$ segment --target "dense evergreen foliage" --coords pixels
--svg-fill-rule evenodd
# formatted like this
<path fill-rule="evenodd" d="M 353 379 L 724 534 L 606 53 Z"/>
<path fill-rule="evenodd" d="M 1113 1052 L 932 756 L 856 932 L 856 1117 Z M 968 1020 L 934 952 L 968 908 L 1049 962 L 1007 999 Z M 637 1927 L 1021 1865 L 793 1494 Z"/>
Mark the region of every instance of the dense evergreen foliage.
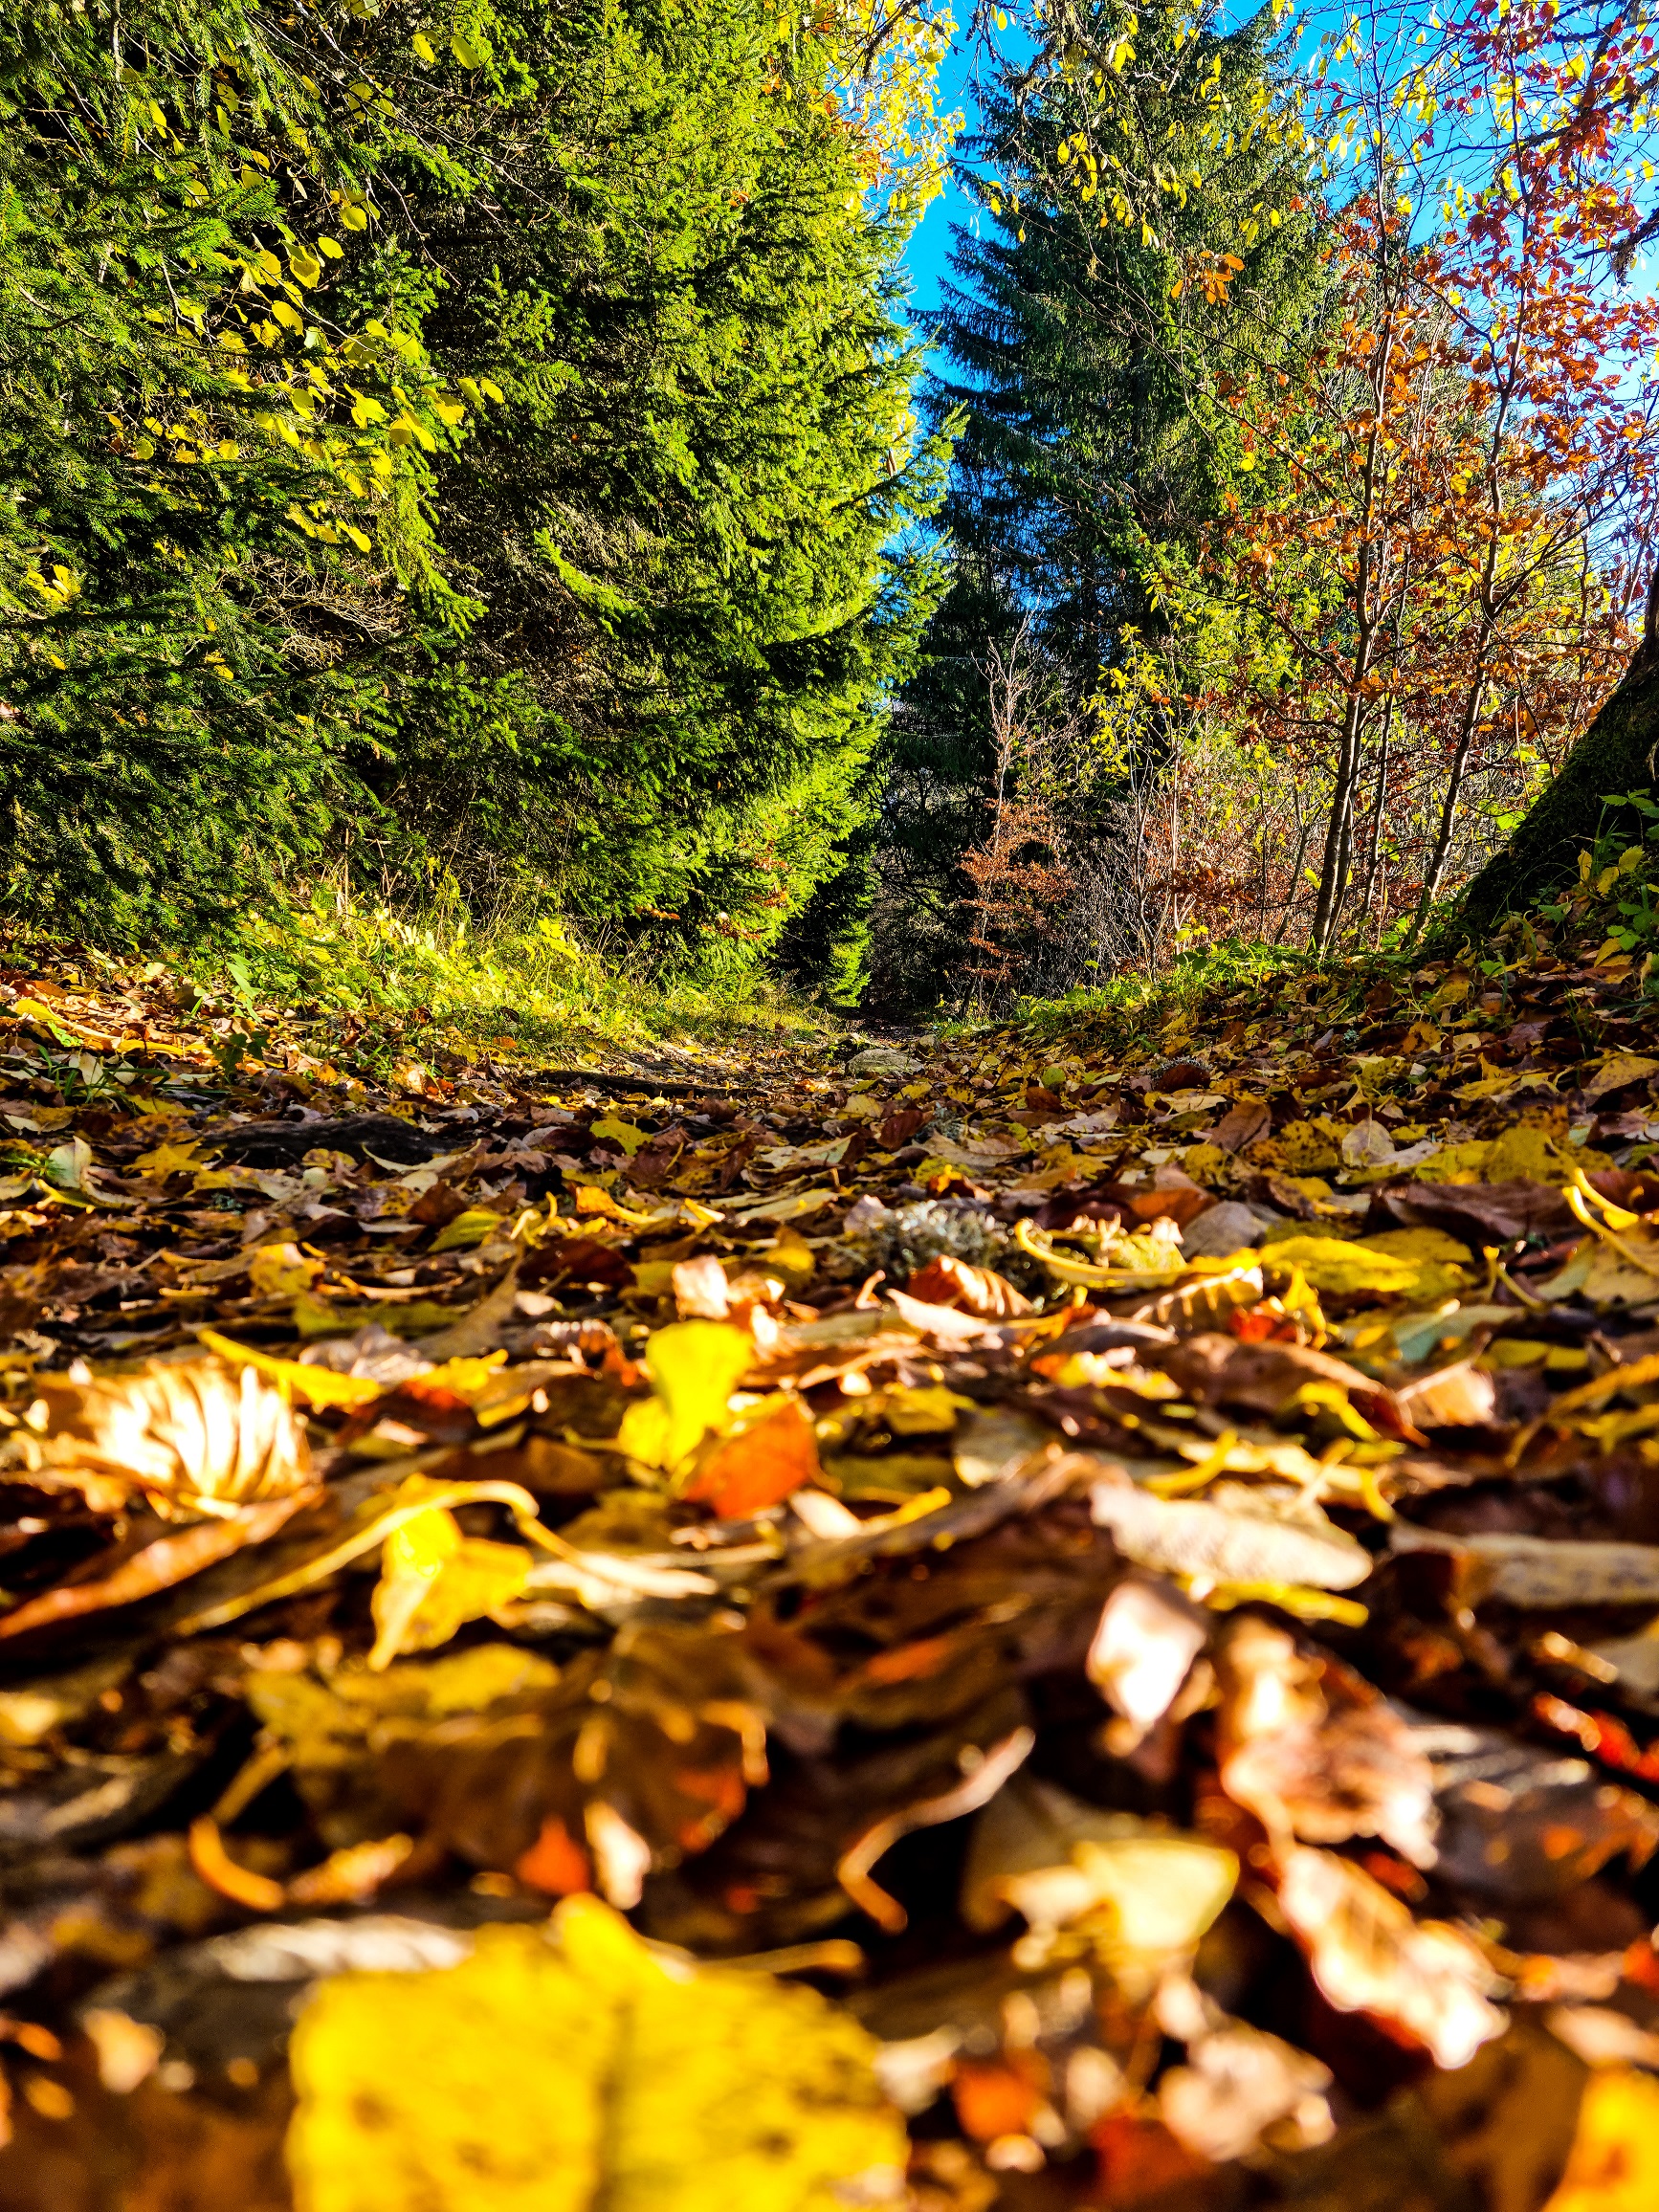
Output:
<path fill-rule="evenodd" d="M 296 870 L 332 861 L 397 899 L 553 903 L 613 942 L 648 932 L 704 963 L 754 959 L 793 921 L 798 961 L 852 961 L 863 873 L 835 889 L 869 811 L 868 754 L 930 599 L 930 561 L 886 551 L 931 489 L 938 459 L 912 437 L 910 356 L 892 293 L 900 229 L 870 210 L 860 141 L 826 99 L 834 55 L 751 0 L 479 6 L 453 18 L 356 5 L 284 12 L 158 1 L 145 11 L 44 10 L 10 46 L 0 288 L 5 548 L 3 790 L 11 907 L 104 936 L 197 925 Z"/>
<path fill-rule="evenodd" d="M 1231 377 L 1259 373 L 1317 310 L 1317 257 L 1305 156 L 1279 93 L 1269 14 L 1225 32 L 1217 10 L 1138 9 L 1101 1 L 1031 18 L 1043 44 L 1034 60 L 1006 59 L 983 102 L 984 129 L 968 150 L 979 216 L 958 232 L 936 332 L 940 363 L 929 390 L 936 420 L 961 426 L 944 518 L 955 551 L 954 580 L 893 736 L 892 846 L 903 856 L 876 949 L 877 970 L 895 1003 L 930 1001 L 967 938 L 959 858 L 983 826 L 991 778 L 983 658 L 1031 613 L 1045 652 L 1070 670 L 1078 696 L 1092 694 L 1139 648 L 1162 641 L 1161 583 L 1190 563 L 1201 533 L 1239 481 L 1236 441 L 1226 435 L 1213 401 Z M 1092 789 L 1073 792 L 1084 840 L 1098 839 L 1130 763 L 1105 750 Z M 918 900 L 938 922 L 923 959 L 902 915 Z"/>

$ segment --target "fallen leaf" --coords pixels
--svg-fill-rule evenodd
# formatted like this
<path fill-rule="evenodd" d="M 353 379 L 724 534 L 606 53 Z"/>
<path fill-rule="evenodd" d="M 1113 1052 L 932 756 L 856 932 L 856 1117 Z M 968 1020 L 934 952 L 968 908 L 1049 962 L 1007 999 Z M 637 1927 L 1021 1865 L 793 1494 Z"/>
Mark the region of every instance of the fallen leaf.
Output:
<path fill-rule="evenodd" d="M 653 1956 L 611 1912 L 592 1898 L 570 1897 L 557 1910 L 551 1929 L 484 1928 L 468 1961 L 439 1974 L 346 1976 L 321 1984 L 296 2024 L 291 2061 L 299 2101 L 287 2146 L 299 2212 L 402 2212 L 416 2200 L 434 2212 L 845 2212 L 848 2203 L 896 2212 L 903 2196 L 904 2133 L 876 2090 L 872 2039 L 811 1990 Z"/>
<path fill-rule="evenodd" d="M 1184 1578 L 1200 1593 L 1219 1583 L 1305 1585 L 1323 1590 L 1344 1590 L 1361 1582 L 1371 1571 L 1371 1556 L 1316 1509 L 1263 1490 L 1247 1491 L 1235 1486 L 1224 1504 L 1213 1499 L 1163 1499 L 1138 1489 L 1126 1480 L 1101 1480 L 1089 1493 L 1095 1523 L 1109 1529 L 1119 1550 L 1138 1564 Z"/>
<path fill-rule="evenodd" d="M 1143 1734 L 1163 1717 L 1187 1676 L 1193 1662 L 1208 1640 L 1209 1625 L 1203 1615 L 1168 1585 L 1131 1579 L 1117 1585 L 1104 1603 L 1085 1664 L 1087 1675 L 1116 1711 Z"/>
<path fill-rule="evenodd" d="M 140 1601 L 181 1583 L 247 1546 L 259 1544 L 276 1535 L 299 1509 L 316 1501 L 321 1493 L 302 1491 L 242 1508 L 174 1536 L 157 1538 L 106 1572 L 82 1582 L 62 1584 L 14 1606 L 0 1619 L 0 1640 Z"/>
<path fill-rule="evenodd" d="M 975 1267 L 945 1253 L 911 1274 L 905 1290 L 911 1298 L 942 1307 L 956 1307 L 981 1318 L 997 1319 L 1016 1316 L 1030 1311 L 1029 1302 L 1005 1277 L 990 1270 Z"/>
<path fill-rule="evenodd" d="M 1586 1103 L 1594 1103 L 1613 1092 L 1659 1073 L 1659 1059 L 1627 1052 L 1615 1052 L 1609 1056 L 1582 1086 L 1582 1095 Z"/>
<path fill-rule="evenodd" d="M 526 1548 L 465 1536 L 453 1515 L 440 1504 L 401 1522 L 386 1537 L 381 1576 L 371 1602 L 377 1635 L 367 1664 L 382 1670 L 402 1652 L 434 1648 L 449 1641 L 467 1621 L 498 1617 L 503 1607 L 524 1593 L 534 1560 Z M 398 1496 L 403 1504 L 426 1490 L 441 1490 L 417 1476 L 409 1477 Z"/>
<path fill-rule="evenodd" d="M 1129 1814 L 1102 1812 L 1050 1785 L 1022 1777 L 993 1799 L 977 1822 L 963 1878 L 963 1913 L 970 1926 L 991 1929 L 1009 1909 L 1025 1917 L 1032 1938 L 1018 1956 L 1043 1955 L 1060 1929 L 1085 1940 L 1134 2002 L 1144 2002 L 1161 1976 L 1187 1960 L 1227 1903 L 1238 1879 L 1238 1863 L 1231 1852 L 1205 1841 L 1161 1830 Z"/>
<path fill-rule="evenodd" d="M 435 1254 L 456 1250 L 474 1250 L 507 1226 L 499 1214 L 489 1208 L 470 1207 L 448 1222 L 434 1236 L 430 1250 Z"/>
<path fill-rule="evenodd" d="M 743 1517 L 781 1502 L 819 1477 L 819 1460 L 813 1424 L 797 1400 L 790 1399 L 733 1436 L 721 1441 L 702 1463 L 685 1493 L 689 1500 L 707 1502 L 719 1517 Z"/>
<path fill-rule="evenodd" d="M 1161 2031 L 1186 2045 L 1187 2063 L 1168 2070 L 1158 2087 L 1159 2112 L 1172 2135 L 1189 2150 L 1215 2164 L 1242 2157 L 1258 2146 L 1265 2129 L 1293 2120 L 1294 2148 L 1328 2140 L 1335 2125 L 1323 2093 L 1331 2085 L 1330 2071 L 1320 2063 L 1273 2035 L 1228 2018 L 1190 1981 L 1175 1974 L 1160 1989 L 1155 2009 Z"/>
<path fill-rule="evenodd" d="M 1626 2065 L 1593 2068 L 1585 2086 L 1567 2168 L 1543 2212 L 1646 2212 L 1659 2198 L 1659 2081 Z"/>
<path fill-rule="evenodd" d="M 1367 1291 L 1421 1302 L 1441 1298 L 1467 1286 L 1468 1269 L 1439 1256 L 1427 1256 L 1414 1248 L 1402 1252 L 1387 1248 L 1396 1235 L 1414 1239 L 1439 1235 L 1434 1230 L 1407 1230 L 1356 1243 L 1300 1235 L 1274 1241 L 1266 1256 L 1279 1269 L 1294 1267 L 1315 1291 L 1349 1294 Z"/>
<path fill-rule="evenodd" d="M 307 1291 L 325 1271 L 323 1261 L 301 1254 L 298 1245 L 290 1242 L 260 1247 L 250 1258 L 248 1271 L 253 1291 L 259 1298 L 274 1299 L 293 1298 Z"/>
<path fill-rule="evenodd" d="M 1356 1865 L 1329 1851 L 1297 1846 L 1284 1854 L 1275 1903 L 1291 1932 L 1306 1951 L 1320 1991 L 1338 2011 L 1366 2011 L 1403 2030 L 1428 2050 L 1439 2067 L 1457 2068 L 1467 2063 L 1483 2043 L 1502 2032 L 1506 2016 L 1489 2001 L 1497 1980 L 1472 1940 L 1446 1923 L 1414 1920 L 1408 1909 Z"/>
<path fill-rule="evenodd" d="M 1292 1635 L 1248 1614 L 1237 1620 L 1222 1642 L 1217 1665 L 1222 1692 L 1218 1733 L 1220 1781 L 1229 1797 L 1257 1815 L 1271 1835 L 1327 1845 L 1368 1835 L 1382 1838 L 1416 1867 L 1431 1868 L 1437 1860 L 1433 1769 L 1408 1729 L 1382 1698 L 1351 1688 L 1333 1664 L 1302 1657 Z"/>
<path fill-rule="evenodd" d="M 653 1400 L 629 1407 L 619 1436 L 620 1448 L 630 1456 L 651 1465 L 672 1469 L 682 1465 L 709 1431 L 725 1427 L 730 1394 L 755 1360 L 755 1345 L 747 1332 L 723 1322 L 689 1319 L 653 1332 L 648 1342 L 644 1363 L 653 1387 Z"/>
<path fill-rule="evenodd" d="M 1429 1551 L 1465 1556 L 1478 1571 L 1480 1593 L 1523 1608 L 1564 1609 L 1576 1606 L 1629 1604 L 1659 1602 L 1659 1546 L 1478 1533 L 1456 1535 L 1398 1521 L 1390 1534 L 1394 1552 Z"/>
<path fill-rule="evenodd" d="M 50 1376 L 37 1383 L 43 1433 L 27 1430 L 12 1439 L 11 1450 L 32 1478 L 84 1490 L 95 1506 L 101 1497 L 118 1504 L 137 1493 L 172 1517 L 230 1514 L 247 1503 L 309 1488 L 312 1463 L 305 1435 L 281 1391 L 267 1384 L 252 1365 L 237 1374 L 211 1357 L 180 1363 L 155 1362 L 138 1371 L 77 1383 Z"/>

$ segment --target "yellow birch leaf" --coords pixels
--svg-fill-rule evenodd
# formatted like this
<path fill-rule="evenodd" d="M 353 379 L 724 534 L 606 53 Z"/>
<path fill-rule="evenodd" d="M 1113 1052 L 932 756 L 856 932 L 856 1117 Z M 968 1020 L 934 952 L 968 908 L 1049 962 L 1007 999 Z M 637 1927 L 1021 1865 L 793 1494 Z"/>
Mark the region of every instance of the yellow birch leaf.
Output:
<path fill-rule="evenodd" d="M 650 1140 L 646 1132 L 614 1117 L 608 1117 L 593 1121 L 589 1134 L 619 1147 L 630 1159 Z"/>
<path fill-rule="evenodd" d="M 1613 2066 L 1593 2069 L 1585 2085 L 1575 2137 L 1564 2174 L 1543 2212 L 1648 2212 L 1659 2200 L 1659 2081 L 1630 2067 Z"/>
<path fill-rule="evenodd" d="M 343 1375 L 328 1369 L 283 1359 L 239 1344 L 210 1328 L 197 1332 L 203 1346 L 232 1365 L 249 1366 L 279 1385 L 291 1401 L 296 1398 L 315 1408 L 340 1405 L 351 1407 L 367 1404 L 383 1394 L 382 1385 L 365 1377 Z"/>
<path fill-rule="evenodd" d="M 417 1974 L 352 1974 L 322 1982 L 304 2009 L 293 2038 L 291 2065 L 299 2101 L 286 2144 L 298 2212 L 893 2212 L 903 2202 L 904 2129 L 878 2091 L 867 2031 L 813 1991 L 761 1976 L 658 1959 L 607 1906 L 582 1895 L 561 1905 L 549 1929 L 486 1927 L 460 1966 Z"/>
<path fill-rule="evenodd" d="M 1440 1259 L 1412 1256 L 1379 1248 L 1375 1239 L 1362 1244 L 1332 1238 L 1302 1236 L 1283 1239 L 1272 1245 L 1269 1256 L 1275 1267 L 1295 1267 L 1313 1290 L 1339 1294 L 1365 1292 L 1422 1299 L 1439 1298 L 1466 1285 L 1467 1271 Z"/>
<path fill-rule="evenodd" d="M 666 1417 L 630 1423 L 639 1408 L 630 1408 L 623 1424 L 624 1449 L 632 1455 L 668 1468 L 677 1465 L 694 1450 L 705 1434 L 725 1425 L 729 1397 L 755 1358 L 754 1343 L 745 1331 L 719 1321 L 687 1320 L 654 1332 L 648 1341 L 644 1363 Z M 640 1449 L 653 1429 L 657 1433 L 656 1454 Z"/>
<path fill-rule="evenodd" d="M 255 1295 L 264 1298 L 294 1298 L 309 1291 L 318 1277 L 324 1272 L 324 1263 L 302 1254 L 295 1242 L 261 1247 L 254 1253 L 249 1266 L 250 1282 Z"/>
<path fill-rule="evenodd" d="M 475 1248 L 505 1226 L 501 1215 L 485 1208 L 469 1208 L 453 1219 L 438 1231 L 430 1249 L 433 1254 L 452 1250 Z"/>

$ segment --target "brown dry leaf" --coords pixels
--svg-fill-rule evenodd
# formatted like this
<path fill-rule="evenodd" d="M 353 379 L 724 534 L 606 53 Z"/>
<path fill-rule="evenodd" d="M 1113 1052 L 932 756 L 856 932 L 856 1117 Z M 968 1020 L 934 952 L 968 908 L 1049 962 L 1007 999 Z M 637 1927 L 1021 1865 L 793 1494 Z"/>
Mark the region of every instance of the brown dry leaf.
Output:
<path fill-rule="evenodd" d="M 1659 1546 L 1590 1540 L 1577 1541 L 1519 1535 L 1452 1534 L 1398 1521 L 1391 1531 L 1391 1549 L 1397 1554 L 1424 1551 L 1464 1556 L 1474 1567 L 1479 1593 L 1518 1607 L 1549 1610 L 1584 1605 L 1621 1605 L 1659 1603 Z"/>
<path fill-rule="evenodd" d="M 1436 1858 L 1433 1769 L 1408 1729 L 1381 1698 L 1361 1691 L 1342 1670 L 1302 1657 L 1292 1635 L 1247 1614 L 1233 1623 L 1219 1648 L 1218 1672 L 1223 1693 L 1218 1724 L 1221 1781 L 1229 1797 L 1257 1815 L 1272 1835 L 1328 1845 L 1365 1835 L 1381 1837 L 1416 1867 L 1432 1867 Z"/>
<path fill-rule="evenodd" d="M 1659 1059 L 1627 1052 L 1614 1052 L 1582 1086 L 1582 1095 L 1586 1103 L 1593 1103 L 1605 1095 L 1629 1084 L 1644 1081 L 1659 1073 Z"/>
<path fill-rule="evenodd" d="M 1335 2126 L 1324 2093 L 1332 2080 L 1327 2067 L 1273 2035 L 1228 2017 L 1187 1978 L 1172 1974 L 1159 1990 L 1155 2010 L 1161 2032 L 1186 2045 L 1187 2064 L 1169 2069 L 1159 2084 L 1158 2106 L 1165 2126 L 1189 2150 L 1215 2164 L 1242 2157 L 1258 2146 L 1264 2131 L 1274 2128 L 1276 2148 L 1299 2148 L 1328 2140 Z"/>
<path fill-rule="evenodd" d="M 1091 1949 L 1134 2002 L 1144 2002 L 1163 1975 L 1184 1964 L 1231 1896 L 1239 1866 L 1231 1851 L 1129 1815 L 1086 1805 L 1056 1786 L 1021 1776 L 994 1796 L 976 1823 L 963 1877 L 962 1912 L 970 1927 L 991 1930 L 1012 1910 L 1024 1916 L 1030 1934 L 1013 1955 L 1020 1965 L 1037 1964 L 1052 1951 L 1060 1931 Z"/>
<path fill-rule="evenodd" d="M 905 1287 L 911 1298 L 942 1307 L 954 1307 L 984 1319 L 1011 1318 L 1030 1312 L 1030 1302 L 1006 1277 L 989 1269 L 973 1266 L 950 1254 L 942 1254 L 923 1268 L 913 1272 Z"/>
<path fill-rule="evenodd" d="M 1281 1857 L 1276 1910 L 1306 1953 L 1322 1994 L 1338 2011 L 1365 2011 L 1386 2021 L 1423 2045 L 1441 2067 L 1459 2068 L 1487 2041 L 1502 2032 L 1506 2016 L 1489 2000 L 1497 1979 L 1471 1939 L 1443 1922 L 1415 1922 L 1409 1910 L 1357 1866 L 1330 1851 L 1296 1846 Z"/>
<path fill-rule="evenodd" d="M 1407 1421 L 1420 1429 L 1483 1426 L 1493 1421 L 1496 1409 L 1496 1386 L 1493 1376 L 1468 1360 L 1456 1362 L 1401 1385 L 1396 1394 L 1396 1402 Z"/>
<path fill-rule="evenodd" d="M 1251 1144 L 1270 1134 L 1272 1125 L 1272 1111 L 1264 1101 L 1249 1100 L 1236 1102 L 1218 1121 L 1211 1133 L 1211 1141 L 1228 1153 L 1243 1152 Z"/>
<path fill-rule="evenodd" d="M 1163 1499 L 1138 1488 L 1124 1475 L 1099 1479 L 1089 1493 L 1095 1523 L 1108 1529 L 1122 1555 L 1139 1565 L 1185 1579 L 1198 1595 L 1220 1584 L 1298 1586 L 1333 1591 L 1348 1590 L 1366 1579 L 1372 1568 L 1371 1555 L 1298 1494 L 1267 1487 L 1250 1490 L 1236 1484 L 1219 1485 L 1206 1499 Z"/>
<path fill-rule="evenodd" d="M 275 1536 L 299 1510 L 317 1501 L 321 1492 L 312 1489 L 240 1509 L 174 1536 L 159 1538 L 94 1579 L 62 1584 L 18 1605 L 0 1618 L 0 1638 L 13 1637 L 69 1620 L 140 1601 L 184 1582 L 247 1546 L 256 1545 Z"/>
<path fill-rule="evenodd" d="M 726 1274 L 716 1256 L 705 1255 L 676 1263 L 672 1268 L 672 1287 L 677 1310 L 681 1317 L 723 1322 L 730 1313 L 731 1303 Z"/>
<path fill-rule="evenodd" d="M 1210 1633 L 1207 1618 L 1167 1583 L 1132 1579 L 1119 1583 L 1104 1603 L 1084 1667 L 1089 1677 L 1118 1714 L 1143 1735 L 1168 1712 Z"/>

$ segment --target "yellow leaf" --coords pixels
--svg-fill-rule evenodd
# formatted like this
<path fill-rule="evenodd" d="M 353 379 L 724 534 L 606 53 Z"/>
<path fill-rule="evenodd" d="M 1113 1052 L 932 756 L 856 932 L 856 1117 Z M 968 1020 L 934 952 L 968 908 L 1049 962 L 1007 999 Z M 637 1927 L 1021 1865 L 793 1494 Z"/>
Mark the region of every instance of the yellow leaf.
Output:
<path fill-rule="evenodd" d="M 1430 1227 L 1383 1231 L 1359 1240 L 1359 1250 L 1379 1251 L 1398 1258 L 1467 1268 L 1472 1265 L 1472 1256 L 1468 1247 L 1445 1231 Z"/>
<path fill-rule="evenodd" d="M 494 1481 L 435 1483 L 412 1474 L 392 1493 L 380 1493 L 364 1501 L 342 1527 L 321 1537 L 299 1560 L 266 1582 L 211 1605 L 178 1626 L 178 1634 L 193 1634 L 208 1626 L 219 1626 L 265 1604 L 312 1587 L 378 1546 L 397 1531 L 434 1509 L 488 1502 L 506 1506 L 525 1535 L 544 1549 L 560 1550 L 559 1540 L 540 1526 L 533 1495 L 517 1484 Z"/>
<path fill-rule="evenodd" d="M 1613 1053 L 1583 1086 L 1585 1102 L 1592 1102 L 1614 1091 L 1659 1073 L 1659 1060 L 1626 1052 Z"/>
<path fill-rule="evenodd" d="M 1659 1300 L 1659 1238 L 1644 1224 L 1611 1238 L 1598 1239 L 1582 1285 L 1583 1295 L 1595 1305 L 1643 1305 Z"/>
<path fill-rule="evenodd" d="M 361 1757 L 370 1735 L 416 1734 L 426 1724 L 483 1711 L 499 1702 L 556 1686 L 560 1670 L 542 1657 L 503 1643 L 490 1643 L 433 1661 L 404 1661 L 371 1673 L 361 1660 L 348 1660 L 322 1682 L 312 1673 L 255 1668 L 246 1676 L 245 1698 L 260 1723 L 282 1740 L 300 1772 L 338 1770 Z"/>
<path fill-rule="evenodd" d="M 422 1391 L 441 1389 L 470 1404 L 476 1403 L 495 1386 L 508 1356 L 505 1350 L 498 1350 L 486 1355 L 453 1359 L 431 1369 L 420 1379 Z"/>
<path fill-rule="evenodd" d="M 367 1404 L 382 1395 L 382 1386 L 367 1378 L 340 1374 L 325 1368 L 281 1359 L 237 1343 L 208 1328 L 198 1332 L 202 1345 L 232 1364 L 250 1367 L 277 1383 L 291 1400 L 296 1398 L 315 1408 L 341 1405 L 351 1407 Z"/>
<path fill-rule="evenodd" d="M 592 1122 L 590 1134 L 619 1147 L 630 1159 L 650 1140 L 646 1132 L 614 1117 L 608 1117 Z"/>
<path fill-rule="evenodd" d="M 323 1262 L 304 1256 L 295 1243 L 289 1243 L 261 1247 L 253 1256 L 248 1270 L 254 1295 L 264 1298 L 293 1298 L 307 1291 L 324 1271 Z"/>
<path fill-rule="evenodd" d="M 1659 2084 L 1650 2075 L 1621 2065 L 1593 2069 L 1585 2085 L 1574 2142 L 1559 2184 L 1543 2212 L 1648 2212 L 1659 2200 Z"/>
<path fill-rule="evenodd" d="M 587 1896 L 566 1899 L 548 1930 L 486 1927 L 461 1966 L 419 1974 L 357 1974 L 322 1982 L 301 2015 L 291 2048 L 299 2104 L 287 2144 L 299 2212 L 896 2212 L 903 2200 L 904 2130 L 880 2095 L 872 2066 L 876 2047 L 864 2029 L 811 1990 L 756 1975 L 659 1960 L 608 1907 Z"/>
<path fill-rule="evenodd" d="M 1394 1231 L 1380 1239 L 1353 1242 L 1328 1237 L 1295 1236 L 1276 1241 L 1264 1256 L 1275 1267 L 1295 1267 L 1313 1290 L 1339 1294 L 1364 1292 L 1427 1300 L 1442 1297 L 1467 1284 L 1467 1271 L 1441 1259 L 1385 1250 L 1394 1240 Z"/>
<path fill-rule="evenodd" d="M 476 1207 L 467 1209 L 444 1226 L 438 1232 L 430 1249 L 434 1254 L 451 1250 L 475 1248 L 505 1226 L 502 1216 L 488 1209 Z"/>
<path fill-rule="evenodd" d="M 167 1140 L 140 1156 L 135 1163 L 137 1170 L 145 1176 L 164 1177 L 173 1172 L 194 1170 L 201 1162 L 201 1147 L 194 1141 L 178 1142 Z"/>
<path fill-rule="evenodd" d="M 452 1512 L 435 1505 L 391 1531 L 384 1546 L 382 1573 L 370 1604 L 378 1635 L 368 1664 L 373 1670 L 384 1670 L 401 1651 L 431 1648 L 449 1641 L 469 1620 L 496 1616 L 501 1607 L 524 1592 L 533 1559 L 526 1548 L 464 1536 Z"/>
<path fill-rule="evenodd" d="M 648 1341 L 644 1361 L 661 1414 L 647 1414 L 645 1407 L 630 1407 L 622 1427 L 623 1450 L 647 1463 L 673 1468 L 688 1457 L 708 1431 L 725 1427 L 729 1397 L 755 1358 L 754 1344 L 747 1332 L 721 1322 L 690 1319 L 654 1332 Z"/>
<path fill-rule="evenodd" d="M 764 1250 L 763 1256 L 765 1272 L 779 1275 L 790 1291 L 802 1290 L 811 1279 L 816 1270 L 816 1260 L 810 1245 L 797 1232 L 785 1225 L 772 1245 Z"/>
<path fill-rule="evenodd" d="M 432 65 L 436 58 L 433 48 L 424 33 L 416 32 L 411 38 L 411 47 L 418 60 L 429 66 Z"/>

